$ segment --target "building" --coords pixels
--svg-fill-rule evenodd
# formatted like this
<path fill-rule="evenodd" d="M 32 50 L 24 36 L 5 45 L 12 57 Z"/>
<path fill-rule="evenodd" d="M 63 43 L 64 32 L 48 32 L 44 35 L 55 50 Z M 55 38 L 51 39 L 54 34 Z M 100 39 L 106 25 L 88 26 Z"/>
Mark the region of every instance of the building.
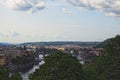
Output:
<path fill-rule="evenodd" d="M 4 51 L 0 51 L 0 65 L 4 65 L 8 63 L 8 62 L 7 58 L 8 60 L 7 55 Z"/>
<path fill-rule="evenodd" d="M 0 65 L 5 65 L 9 63 L 12 59 L 17 57 L 18 55 L 20 57 L 22 54 L 20 50 L 10 49 L 6 50 L 0 50 Z"/>

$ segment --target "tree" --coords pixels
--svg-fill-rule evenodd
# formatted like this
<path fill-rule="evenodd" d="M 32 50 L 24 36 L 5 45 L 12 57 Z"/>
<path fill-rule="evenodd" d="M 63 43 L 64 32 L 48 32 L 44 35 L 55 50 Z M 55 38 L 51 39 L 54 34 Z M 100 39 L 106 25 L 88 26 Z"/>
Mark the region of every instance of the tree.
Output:
<path fill-rule="evenodd" d="M 114 38 L 108 39 L 105 44 L 104 50 L 104 54 L 99 57 L 95 62 L 93 66 L 95 66 L 95 70 L 97 71 L 99 78 L 99 80 L 120 80 L 120 75 L 119 77 L 120 73 L 120 36 L 118 35 Z"/>
<path fill-rule="evenodd" d="M 7 68 L 1 67 L 0 68 L 0 80 L 9 80 L 9 70 Z"/>
<path fill-rule="evenodd" d="M 52 54 L 46 57 L 45 58 L 45 64 L 44 64 L 32 74 L 30 74 L 29 79 L 32 80 L 84 80 L 82 68 L 81 64 L 75 59 L 77 58 L 75 58 L 70 55 L 63 53 L 54 53 L 56 54 Z"/>
<path fill-rule="evenodd" d="M 120 75 L 119 77 L 120 73 L 120 37 L 118 34 L 115 38 L 111 38 L 106 40 L 105 42 L 104 40 L 104 45 L 103 54 L 101 55 L 93 61 L 93 63 L 86 65 L 83 66 L 83 70 L 85 75 L 85 79 L 88 80 L 120 80 Z"/>
<path fill-rule="evenodd" d="M 93 65 L 87 64 L 88 65 L 84 65 L 83 68 L 85 80 L 98 80 L 97 72 L 94 68 Z"/>
<path fill-rule="evenodd" d="M 20 74 L 18 73 L 13 74 L 10 78 L 10 80 L 23 80 Z"/>

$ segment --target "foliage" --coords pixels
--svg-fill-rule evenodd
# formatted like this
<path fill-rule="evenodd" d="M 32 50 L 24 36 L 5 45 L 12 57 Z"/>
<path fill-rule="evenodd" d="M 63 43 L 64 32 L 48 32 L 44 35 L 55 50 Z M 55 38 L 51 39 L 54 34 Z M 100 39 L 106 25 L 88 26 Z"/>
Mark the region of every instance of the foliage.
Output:
<path fill-rule="evenodd" d="M 0 80 L 8 80 L 9 78 L 9 70 L 8 69 L 4 67 L 0 67 Z"/>
<path fill-rule="evenodd" d="M 85 75 L 85 80 L 98 80 L 97 73 L 93 66 L 89 65 L 85 65 L 84 67 L 83 65 L 84 77 Z"/>
<path fill-rule="evenodd" d="M 104 49 L 104 54 L 99 57 L 98 60 L 96 60 L 93 66 L 94 66 L 96 71 L 97 71 L 99 78 L 99 80 L 120 80 L 120 75 L 119 77 L 120 73 L 120 36 L 119 35 L 114 38 L 109 39 L 106 43 Z"/>
<path fill-rule="evenodd" d="M 9 75 L 9 69 L 2 66 L 1 68 L 0 66 L 0 80 L 23 80 L 20 74 L 17 73 L 13 74 L 10 78 Z"/>
<path fill-rule="evenodd" d="M 18 73 L 13 74 L 10 78 L 10 80 L 23 80 L 20 74 Z"/>
<path fill-rule="evenodd" d="M 12 63 L 16 65 L 25 64 L 29 63 L 33 61 L 34 61 L 34 54 L 27 54 L 29 55 L 24 55 L 20 57 L 18 55 L 16 58 L 12 59 Z"/>
<path fill-rule="evenodd" d="M 108 40 L 104 41 L 104 45 L 103 54 L 101 55 L 93 61 L 93 63 L 86 65 L 83 66 L 83 69 L 85 77 L 86 80 L 120 80 L 120 75 L 119 77 L 120 73 L 120 37 L 118 34 L 115 38 L 107 39 Z"/>
<path fill-rule="evenodd" d="M 81 64 L 79 64 L 79 62 L 73 57 L 67 54 L 63 53 L 54 53 L 56 54 L 52 54 L 46 57 L 45 60 L 45 64 L 41 66 L 40 67 L 39 69 L 34 72 L 34 73 L 29 76 L 30 80 L 83 80 L 83 73 Z"/>

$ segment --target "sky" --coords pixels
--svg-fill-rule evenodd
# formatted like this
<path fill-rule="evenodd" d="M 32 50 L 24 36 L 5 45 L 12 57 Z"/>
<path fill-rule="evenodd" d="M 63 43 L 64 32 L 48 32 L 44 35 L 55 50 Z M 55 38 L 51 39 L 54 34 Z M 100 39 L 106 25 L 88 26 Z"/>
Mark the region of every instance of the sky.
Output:
<path fill-rule="evenodd" d="M 0 0 L 0 42 L 19 43 L 25 42 L 54 41 L 104 41 L 105 39 L 113 37 L 119 34 L 120 34 L 120 0 Z"/>

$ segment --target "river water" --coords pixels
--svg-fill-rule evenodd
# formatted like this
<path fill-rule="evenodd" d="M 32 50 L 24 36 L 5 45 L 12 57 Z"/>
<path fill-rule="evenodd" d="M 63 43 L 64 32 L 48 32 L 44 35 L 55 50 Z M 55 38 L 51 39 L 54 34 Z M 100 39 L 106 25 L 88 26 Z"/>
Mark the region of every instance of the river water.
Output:
<path fill-rule="evenodd" d="M 29 80 L 28 76 L 30 76 L 28 75 L 32 73 L 36 71 L 35 70 L 39 68 L 39 66 L 43 65 L 43 64 L 46 62 L 42 61 L 41 62 L 40 61 L 38 65 L 34 65 L 33 68 L 32 68 L 26 72 L 25 73 L 21 73 L 21 75 L 23 79 L 24 80 Z M 43 57 L 43 55 L 39 55 L 39 58 L 42 59 Z"/>

